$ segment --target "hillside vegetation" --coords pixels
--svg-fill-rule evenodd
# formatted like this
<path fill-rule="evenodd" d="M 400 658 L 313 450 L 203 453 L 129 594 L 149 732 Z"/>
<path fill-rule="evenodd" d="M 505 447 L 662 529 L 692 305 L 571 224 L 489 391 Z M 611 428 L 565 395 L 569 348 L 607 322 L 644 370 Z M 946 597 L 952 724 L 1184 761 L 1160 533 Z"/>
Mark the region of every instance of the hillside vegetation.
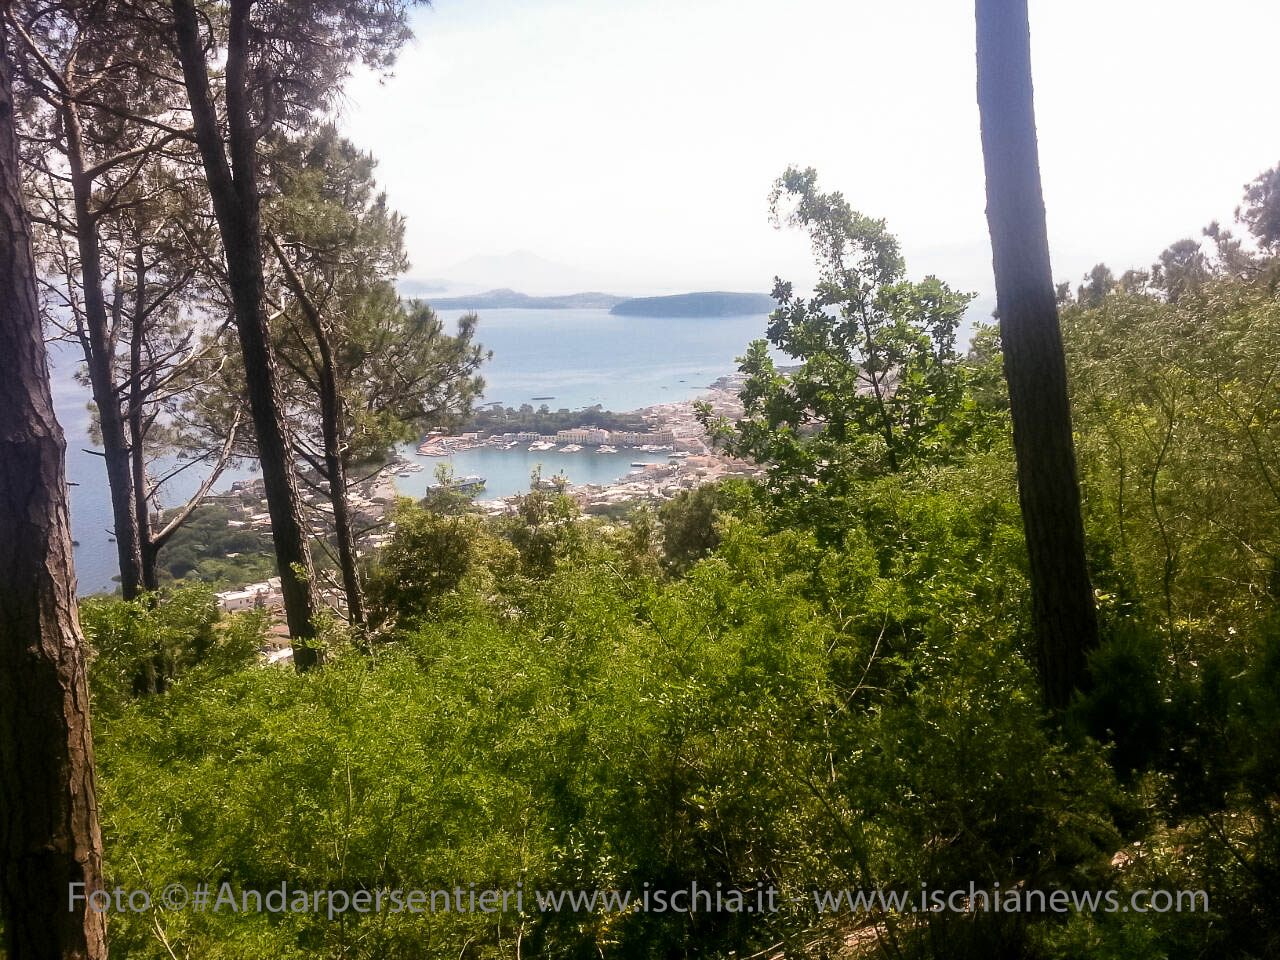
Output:
<path fill-rule="evenodd" d="M 1280 932 L 1273 885 L 1280 876 L 1280 761 L 1279 501 L 1273 473 L 1280 430 L 1273 376 L 1280 367 L 1280 304 L 1271 260 L 1234 273 L 1219 258 L 1172 297 L 1169 273 L 1116 280 L 1102 267 L 1075 293 L 1061 290 L 1090 555 L 1104 645 L 1092 658 L 1093 689 L 1056 720 L 1045 713 L 1035 669 L 1026 568 L 997 333 L 988 327 L 945 370 L 899 386 L 897 468 L 876 431 L 832 432 L 832 417 L 792 430 L 787 393 L 806 390 L 824 366 L 817 351 L 788 376 L 770 370 L 761 343 L 745 359 L 744 420 L 710 424 L 728 444 L 754 448 L 770 467 L 766 479 L 709 486 L 619 523 L 583 518 L 563 492 L 534 490 L 510 518 L 482 519 L 457 500 L 432 511 L 404 503 L 393 542 L 368 568 L 372 647 L 331 624 L 326 667 L 306 674 L 254 663 L 252 618 L 219 619 L 193 589 L 167 594 L 153 611 L 94 600 L 83 613 L 91 641 L 103 822 L 111 882 L 157 885 L 183 878 L 253 887 L 580 889 L 779 888 L 780 910 L 758 914 L 612 911 L 348 915 L 208 913 L 112 917 L 113 953 L 161 960 L 171 944 L 202 958 L 811 956 L 1184 958 L 1274 956 Z M 986 889 L 1206 891 L 1209 912 L 822 913 L 815 889 Z M 826 401 L 852 424 L 873 413 L 859 393 L 830 393 Z M 910 332 L 945 357 L 948 323 Z M 135 677 L 160 670 L 162 694 L 138 696 Z"/>

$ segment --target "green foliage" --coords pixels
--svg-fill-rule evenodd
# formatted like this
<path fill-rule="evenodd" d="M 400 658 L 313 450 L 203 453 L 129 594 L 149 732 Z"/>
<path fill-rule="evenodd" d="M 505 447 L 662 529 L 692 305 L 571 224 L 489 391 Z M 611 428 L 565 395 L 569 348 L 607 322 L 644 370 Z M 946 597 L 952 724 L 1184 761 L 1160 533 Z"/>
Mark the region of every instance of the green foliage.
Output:
<path fill-rule="evenodd" d="M 719 545 L 721 536 L 720 530 L 721 508 L 729 493 L 717 484 L 705 484 L 691 491 L 682 491 L 658 509 L 658 518 L 661 524 L 662 547 L 665 567 L 673 573 L 684 575 L 692 565 Z"/>
<path fill-rule="evenodd" d="M 769 465 L 771 481 L 787 499 L 843 495 L 857 479 L 896 471 L 917 462 L 933 462 L 968 446 L 980 446 L 983 422 L 967 384 L 971 373 L 956 349 L 956 332 L 972 298 L 932 276 L 916 283 L 905 279 L 905 262 L 885 223 L 855 211 L 840 193 L 819 193 L 814 170 L 788 169 L 775 185 L 772 198 L 775 220 L 808 231 L 820 277 L 812 299 L 793 295 L 791 284 L 778 279 L 773 294 L 779 306 L 769 319 L 768 343 L 800 363 L 786 374 L 778 369 L 764 340 L 753 342 L 739 364 L 747 379 L 740 395 L 746 412 L 737 424 L 716 423 L 705 406 L 700 416 L 733 453 Z"/>
<path fill-rule="evenodd" d="M 367 586 L 374 624 L 398 617 L 416 619 L 429 614 L 443 595 L 456 589 L 471 569 L 481 549 L 481 526 L 478 517 L 462 515 L 440 515 L 413 505 L 410 501 L 402 500 L 394 513 L 395 531 L 391 541 L 383 550 Z"/>
<path fill-rule="evenodd" d="M 477 545 L 501 534 L 512 546 L 472 548 L 469 570 L 441 569 L 461 526 L 483 521 L 405 508 L 384 564 L 406 603 L 396 641 L 372 660 L 339 658 L 318 675 L 257 668 L 203 685 L 188 683 L 110 718 L 99 736 L 108 855 L 115 877 L 197 878 L 263 888 L 454 887 L 460 880 L 494 887 L 632 889 L 773 883 L 788 895 L 779 914 L 449 915 L 358 917 L 159 916 L 169 941 L 204 957 L 230 957 L 246 950 L 291 956 L 511 955 L 518 938 L 523 955 L 648 957 L 755 952 L 783 939 L 835 935 L 811 904 L 810 890 L 859 885 L 1094 884 L 1116 841 L 1109 817 L 1116 792 L 1096 749 L 1066 751 L 1045 733 L 1019 622 L 1025 622 L 1016 504 L 975 497 L 992 486 L 992 466 L 885 479 L 864 489 L 835 546 L 798 527 L 775 531 L 753 497 L 721 494 L 720 543 L 682 578 L 662 580 L 644 563 L 645 520 L 625 535 L 597 537 L 554 490 L 534 490 L 517 520 L 467 531 Z M 971 953 L 982 942 L 1029 946 L 1033 936 L 1022 920 L 992 916 L 975 925 L 940 917 L 918 926 L 882 917 L 905 955 L 923 954 L 930 937 L 944 936 Z M 148 917 L 123 917 L 115 926 L 116 948 L 131 957 L 164 956 Z M 419 616 L 418 594 L 438 597 L 430 615 Z"/>
<path fill-rule="evenodd" d="M 1216 228 L 1217 261 L 1175 244 L 1151 278 L 1098 265 L 1076 293 L 1061 290 L 1093 580 L 1104 642 L 1091 661 L 1095 684 L 1060 721 L 1043 715 L 1034 669 L 1026 566 L 996 328 L 980 327 L 963 361 L 951 341 L 962 298 L 933 281 L 905 283 L 896 240 L 794 170 L 780 184 L 828 271 L 814 301 L 783 297 L 770 336 L 798 350 L 799 370 L 779 372 L 761 342 L 746 357 L 748 414 L 728 442 L 771 468 L 767 483 L 724 482 L 607 521 L 580 516 L 561 479 L 535 476 L 512 516 L 484 519 L 444 490 L 428 510 L 405 503 L 371 574 L 370 593 L 384 642 L 362 657 L 346 651 L 312 674 L 243 666 L 253 621 L 217 621 L 196 592 L 150 607 L 88 602 L 84 620 L 95 645 L 93 677 L 109 881 L 159 887 L 176 880 L 355 891 L 382 887 L 572 889 L 779 888 L 781 910 L 765 914 L 625 912 L 381 915 L 161 913 L 113 918 L 114 951 L 121 956 L 405 958 L 422 956 L 599 958 L 880 956 L 902 958 L 1267 957 L 1280 951 L 1280 818 L 1280 543 L 1276 476 L 1280 310 L 1268 270 Z M 819 913 L 813 889 L 968 890 L 992 890 L 1206 890 L 1210 913 Z M 161 695 L 135 699 L 133 681 L 159 658 L 178 679 Z M 872 369 L 895 388 L 884 405 L 856 385 Z"/>
<path fill-rule="evenodd" d="M 614 431 L 646 431 L 649 425 L 642 415 L 633 413 L 617 413 L 605 410 L 599 404 L 578 410 L 561 409 L 551 412 L 545 405 L 536 411 L 529 403 L 518 409 L 512 407 L 486 406 L 476 411 L 467 422 L 466 429 L 477 431 L 486 436 L 511 432 L 531 432 L 550 435 L 560 430 L 582 427 L 592 427 Z"/>
<path fill-rule="evenodd" d="M 89 598 L 81 603 L 81 622 L 91 653 L 89 678 L 96 716 L 117 713 L 136 696 L 163 693 L 174 681 L 195 671 L 199 677 L 232 673 L 252 661 L 265 636 L 265 619 L 261 613 L 249 612 L 221 618 L 213 595 L 204 586 L 188 585 L 127 601 L 115 598 Z"/>
<path fill-rule="evenodd" d="M 1166 632 L 1170 655 L 1195 655 L 1227 637 L 1247 631 L 1273 606 L 1272 578 L 1280 551 L 1280 499 L 1275 466 L 1280 447 L 1280 407 L 1275 400 L 1275 371 L 1280 365 L 1280 303 L 1266 285 L 1219 277 L 1173 303 L 1149 296 L 1112 293 L 1094 310 L 1066 310 L 1063 321 L 1076 418 L 1084 504 L 1095 537 L 1111 544 L 1113 561 Z"/>
<path fill-rule="evenodd" d="M 528 578 L 542 579 L 551 575 L 560 563 L 579 556 L 585 544 L 584 530 L 578 522 L 579 510 L 576 503 L 565 494 L 566 481 L 561 475 L 544 482 L 539 466 L 532 472 L 530 491 L 517 499 L 515 513 L 504 525 L 504 535 L 513 544 L 519 555 L 521 572 Z"/>
<path fill-rule="evenodd" d="M 276 574 L 274 555 L 269 532 L 242 525 L 231 526 L 233 516 L 226 506 L 214 503 L 206 503 L 195 510 L 188 519 L 163 546 L 158 557 L 158 570 L 162 583 L 186 580 L 203 582 L 212 586 L 235 587 L 249 583 L 263 581 Z"/>

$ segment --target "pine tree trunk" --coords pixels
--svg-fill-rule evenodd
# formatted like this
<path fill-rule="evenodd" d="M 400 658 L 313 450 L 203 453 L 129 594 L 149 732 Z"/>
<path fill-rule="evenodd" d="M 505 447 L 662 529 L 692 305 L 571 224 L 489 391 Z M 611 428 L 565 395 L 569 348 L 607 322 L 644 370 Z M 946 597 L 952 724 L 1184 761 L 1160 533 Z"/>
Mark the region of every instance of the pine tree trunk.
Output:
<path fill-rule="evenodd" d="M 122 592 L 125 599 L 134 599 L 138 594 L 142 577 L 139 539 L 134 514 L 129 446 L 115 382 L 113 338 L 110 333 L 104 296 L 97 225 L 91 209 L 92 182 L 86 175 L 83 154 L 83 137 L 76 105 L 68 100 L 62 111 L 70 172 L 88 341 L 85 351 L 94 401 L 98 409 L 118 557 Z"/>
<path fill-rule="evenodd" d="M 1088 688 L 1087 655 L 1098 643 L 1096 612 L 1087 567 L 1064 355 L 1051 271 L 1036 138 L 1026 0 L 977 0 L 977 75 L 990 230 L 1005 374 L 1009 389 L 1021 507 L 1028 555 L 1040 673 L 1047 705 L 1054 710 L 1066 707 L 1075 691 Z"/>
<path fill-rule="evenodd" d="M 4 25 L 0 21 L 0 911 L 4 924 L 4 952 L 13 960 L 105 960 L 105 915 L 79 907 L 68 911 L 68 885 L 82 882 L 88 892 L 102 887 L 102 872 L 84 651 L 77 616 L 65 476 L 65 443 L 53 410 L 37 296 L 30 233 L 19 190 L 18 148 L 14 125 L 10 69 Z"/>
<path fill-rule="evenodd" d="M 362 592 L 357 565 L 354 537 L 350 515 L 345 466 L 341 452 L 338 427 L 340 420 L 335 414 L 326 414 L 324 418 L 324 442 L 330 494 L 330 501 L 334 511 L 335 531 L 344 590 L 348 603 L 348 617 L 351 624 L 362 627 L 365 621 Z M 330 403 L 337 404 L 336 398 Z"/>
<path fill-rule="evenodd" d="M 351 624 L 362 627 L 365 622 L 362 591 L 356 559 L 354 536 L 350 516 L 345 456 L 343 449 L 343 411 L 332 348 L 320 312 L 306 289 L 301 277 L 276 239 L 272 236 L 269 240 L 285 273 L 287 281 L 298 300 L 315 340 L 319 361 L 316 380 L 321 418 L 321 428 L 330 503 L 333 509 L 335 532 L 344 591 L 348 602 L 348 616 Z"/>
<path fill-rule="evenodd" d="M 311 643 L 315 636 L 313 570 L 306 527 L 303 523 L 289 431 L 282 417 L 275 363 L 264 306 L 265 287 L 261 257 L 260 207 L 256 169 L 256 140 L 251 129 L 245 86 L 249 4 L 244 0 L 231 3 L 226 83 L 226 106 L 230 165 L 217 122 L 195 7 L 190 0 L 172 0 L 177 46 L 191 107 L 193 124 L 225 253 L 237 329 L 242 353 L 287 620 L 294 643 L 294 663 L 302 671 L 319 663 L 319 653 Z"/>

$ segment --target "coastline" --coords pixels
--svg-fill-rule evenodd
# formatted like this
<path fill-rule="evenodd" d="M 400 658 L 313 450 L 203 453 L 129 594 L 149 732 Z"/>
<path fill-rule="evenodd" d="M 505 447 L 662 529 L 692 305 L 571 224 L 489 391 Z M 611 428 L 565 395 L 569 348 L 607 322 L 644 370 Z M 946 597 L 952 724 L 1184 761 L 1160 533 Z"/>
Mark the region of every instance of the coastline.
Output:
<path fill-rule="evenodd" d="M 632 450 L 654 457 L 666 452 L 665 462 L 631 463 L 636 469 L 605 483 L 566 483 L 564 490 L 585 514 L 601 515 L 646 503 L 655 504 L 727 476 L 757 476 L 759 467 L 733 459 L 714 449 L 695 415 L 695 403 L 708 403 L 715 413 L 733 420 L 743 412 L 738 397 L 740 375 L 719 378 L 704 391 L 688 399 L 658 403 L 624 413 L 642 418 L 647 431 L 616 432 L 637 441 L 655 437 L 667 443 L 618 443 L 617 453 Z M 430 460 L 473 448 L 514 449 L 511 439 L 464 434 L 457 435 L 435 434 L 423 438 L 415 455 L 396 454 L 381 467 L 351 487 L 348 498 L 359 556 L 379 549 L 391 540 L 395 526 L 391 511 L 402 496 L 396 485 L 397 477 L 425 471 Z M 270 523 L 260 477 L 232 482 L 230 488 L 209 498 L 227 511 L 227 526 L 269 534 Z M 277 579 L 270 579 L 217 592 L 220 609 L 228 612 L 253 606 L 275 611 L 283 606 Z M 602 442 L 609 431 L 596 431 L 588 443 L 566 442 L 553 436 L 515 441 L 523 449 L 547 450 L 556 448 L 573 456 L 594 457 L 601 448 L 613 453 L 616 445 Z M 306 484 L 302 497 L 305 515 L 313 537 L 326 538 L 331 535 L 332 507 L 323 491 Z M 472 501 L 477 509 L 490 517 L 513 513 L 523 493 Z M 319 571 L 319 591 L 327 604 L 341 608 L 341 589 L 331 571 Z M 279 634 L 282 624 L 273 622 L 273 632 Z M 591 432 L 584 427 L 562 433 Z M 464 485 L 480 478 L 459 478 Z"/>
<path fill-rule="evenodd" d="M 637 469 L 606 483 L 566 483 L 565 491 L 586 512 L 599 512 L 612 507 L 667 500 L 683 491 L 728 476 L 754 476 L 760 471 L 754 465 L 731 458 L 714 449 L 695 413 L 695 403 L 708 403 L 715 413 L 732 420 L 743 414 L 738 395 L 742 379 L 738 373 L 721 377 L 692 398 L 649 405 L 617 414 L 642 417 L 647 426 L 647 436 L 636 432 L 578 429 L 559 431 L 559 435 L 523 433 L 494 434 L 482 437 L 476 432 L 428 435 L 417 447 L 416 457 L 440 458 L 475 449 L 553 451 L 587 457 L 603 452 L 631 450 L 647 453 L 669 451 L 668 463 L 632 463 Z M 491 516 L 514 512 L 519 494 L 476 501 L 476 506 Z M 388 477 L 394 489 L 394 469 Z"/>

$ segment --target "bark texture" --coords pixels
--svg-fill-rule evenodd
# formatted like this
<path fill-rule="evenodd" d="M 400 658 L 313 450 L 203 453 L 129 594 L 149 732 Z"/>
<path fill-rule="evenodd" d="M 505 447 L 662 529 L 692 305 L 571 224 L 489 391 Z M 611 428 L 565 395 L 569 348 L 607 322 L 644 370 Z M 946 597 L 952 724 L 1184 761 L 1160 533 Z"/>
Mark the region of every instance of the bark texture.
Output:
<path fill-rule="evenodd" d="M 1065 708 L 1075 691 L 1088 688 L 1087 655 L 1098 643 L 1096 611 L 1087 567 L 1064 354 L 1052 279 L 1036 137 L 1026 0 L 976 0 L 978 97 L 986 178 L 987 205 L 1005 371 L 1010 398 L 1020 498 L 1029 562 L 1040 673 L 1048 707 Z"/>
<path fill-rule="evenodd" d="M 282 417 L 277 374 L 264 305 L 265 293 L 256 156 L 257 134 L 251 120 L 246 88 L 250 0 L 231 0 L 226 72 L 227 144 L 223 140 L 209 86 L 208 71 L 197 12 L 191 0 L 172 0 L 176 45 L 192 111 L 193 124 L 223 245 L 256 436 L 287 620 L 294 643 L 294 665 L 304 670 L 318 663 L 319 653 L 310 641 L 316 636 L 314 578 L 306 525 L 303 520 L 288 428 Z"/>
<path fill-rule="evenodd" d="M 10 65 L 4 25 L 0 20 L 0 912 L 4 915 L 5 951 L 10 960 L 105 960 L 105 915 L 83 909 L 68 910 L 68 884 L 80 882 L 90 891 L 101 888 L 101 842 L 98 825 L 84 650 L 77 617 L 64 464 L 65 443 L 53 410 L 37 296 L 29 225 L 20 195 L 17 141 L 14 128 Z"/>

